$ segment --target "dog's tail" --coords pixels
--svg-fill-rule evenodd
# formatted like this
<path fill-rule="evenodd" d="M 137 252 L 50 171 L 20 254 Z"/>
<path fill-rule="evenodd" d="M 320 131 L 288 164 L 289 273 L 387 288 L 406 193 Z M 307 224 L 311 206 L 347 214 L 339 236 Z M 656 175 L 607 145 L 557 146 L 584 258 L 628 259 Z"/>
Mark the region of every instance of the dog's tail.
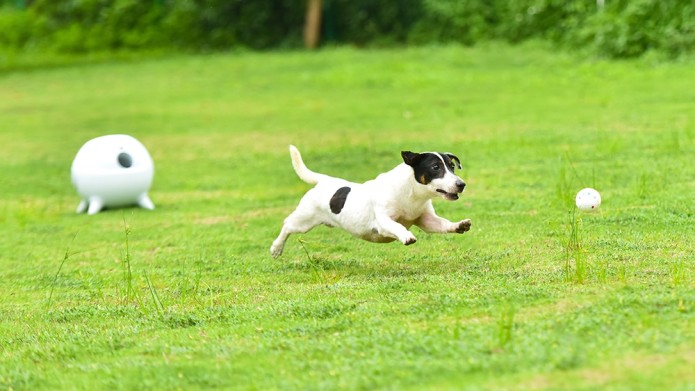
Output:
<path fill-rule="evenodd" d="M 314 172 L 307 168 L 302 159 L 301 155 L 299 151 L 294 145 L 290 145 L 289 148 L 293 167 L 300 179 L 307 183 L 314 185 L 321 181 L 330 177 L 326 175 Z"/>

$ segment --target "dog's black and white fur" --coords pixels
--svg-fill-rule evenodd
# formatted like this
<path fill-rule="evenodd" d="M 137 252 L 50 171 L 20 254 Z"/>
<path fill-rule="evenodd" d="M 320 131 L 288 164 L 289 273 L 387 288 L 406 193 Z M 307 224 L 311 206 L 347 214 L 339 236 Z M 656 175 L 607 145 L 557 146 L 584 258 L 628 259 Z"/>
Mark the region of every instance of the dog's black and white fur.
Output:
<path fill-rule="evenodd" d="M 311 171 L 306 167 L 297 148 L 290 145 L 290 153 L 293 166 L 300 179 L 315 186 L 304 195 L 296 209 L 285 220 L 281 231 L 269 250 L 274 258 L 281 255 L 286 241 L 290 234 L 306 232 L 320 224 L 332 227 L 340 227 L 357 237 L 371 242 L 384 243 L 398 240 L 406 245 L 415 244 L 416 238 L 408 229 L 415 224 L 427 233 L 464 233 L 472 227 L 470 219 L 453 222 L 436 215 L 431 200 L 438 196 L 451 201 L 457 200 L 464 189 L 465 183 L 454 173 L 455 167 L 461 168 L 459 158 L 449 153 L 428 152 L 424 153 L 402 152 L 403 163 L 367 182 L 359 184 Z"/>

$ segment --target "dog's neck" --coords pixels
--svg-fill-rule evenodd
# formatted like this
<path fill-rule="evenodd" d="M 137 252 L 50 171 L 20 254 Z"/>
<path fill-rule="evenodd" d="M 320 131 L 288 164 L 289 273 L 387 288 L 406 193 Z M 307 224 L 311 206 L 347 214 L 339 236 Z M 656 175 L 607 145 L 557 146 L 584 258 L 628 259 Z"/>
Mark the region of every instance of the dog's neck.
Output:
<path fill-rule="evenodd" d="M 429 200 L 436 197 L 427 187 L 417 182 L 412 168 L 403 162 L 390 171 L 379 175 L 386 177 L 395 191 L 393 193 L 394 201 L 398 203 L 406 202 L 411 205 L 423 204 Z"/>

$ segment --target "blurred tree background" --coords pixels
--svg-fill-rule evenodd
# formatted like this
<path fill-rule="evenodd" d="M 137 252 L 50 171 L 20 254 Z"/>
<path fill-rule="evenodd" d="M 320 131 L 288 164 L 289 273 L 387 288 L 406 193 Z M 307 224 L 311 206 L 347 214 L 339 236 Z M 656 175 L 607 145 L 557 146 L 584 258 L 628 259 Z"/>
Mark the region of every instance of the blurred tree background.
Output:
<path fill-rule="evenodd" d="M 690 52 L 695 48 L 695 0 L 514 0 L 399 0 L 389 1 L 357 0 L 322 0 L 321 45 L 391 46 L 455 42 L 468 45 L 487 40 L 500 40 L 515 43 L 531 39 L 546 40 L 565 48 L 587 50 L 601 56 L 616 58 L 637 57 L 651 50 L 675 56 Z M 29 50 L 77 54 L 95 52 L 150 49 L 169 49 L 201 52 L 241 48 L 260 50 L 301 47 L 307 2 L 294 0 L 0 0 L 0 48 L 4 51 L 20 52 Z"/>

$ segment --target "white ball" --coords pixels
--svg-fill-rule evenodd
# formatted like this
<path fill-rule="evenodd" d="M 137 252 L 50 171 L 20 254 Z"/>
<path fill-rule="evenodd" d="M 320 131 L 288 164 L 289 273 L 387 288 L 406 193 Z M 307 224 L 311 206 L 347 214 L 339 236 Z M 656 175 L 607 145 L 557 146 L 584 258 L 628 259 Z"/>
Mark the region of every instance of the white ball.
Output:
<path fill-rule="evenodd" d="M 575 200 L 576 205 L 579 210 L 587 212 L 594 212 L 598 210 L 601 204 L 601 197 L 598 191 L 592 188 L 584 188 L 577 193 Z"/>

